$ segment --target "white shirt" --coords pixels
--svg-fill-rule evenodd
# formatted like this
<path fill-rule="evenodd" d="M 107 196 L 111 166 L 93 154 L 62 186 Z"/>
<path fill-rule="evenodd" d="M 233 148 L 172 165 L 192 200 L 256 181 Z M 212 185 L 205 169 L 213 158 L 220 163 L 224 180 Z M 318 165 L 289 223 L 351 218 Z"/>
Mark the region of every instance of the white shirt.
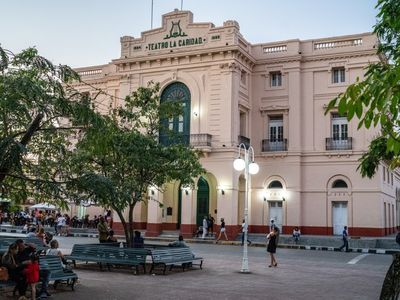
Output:
<path fill-rule="evenodd" d="M 62 216 L 58 218 L 57 221 L 57 225 L 60 226 L 64 226 L 66 225 L 66 221 L 65 217 L 62 217 Z"/>
<path fill-rule="evenodd" d="M 245 231 L 247 228 L 248 227 L 245 223 L 244 221 L 242 224 L 242 232 L 246 232 Z"/>
<path fill-rule="evenodd" d="M 203 228 L 206 229 L 208 228 L 207 220 L 205 219 L 203 219 Z"/>

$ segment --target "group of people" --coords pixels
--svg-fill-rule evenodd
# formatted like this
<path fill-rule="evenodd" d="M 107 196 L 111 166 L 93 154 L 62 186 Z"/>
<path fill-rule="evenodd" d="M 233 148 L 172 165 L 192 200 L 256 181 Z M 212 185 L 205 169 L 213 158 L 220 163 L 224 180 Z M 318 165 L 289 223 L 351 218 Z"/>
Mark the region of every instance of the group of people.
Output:
<path fill-rule="evenodd" d="M 50 295 L 47 289 L 49 280 L 49 271 L 40 269 L 39 264 L 39 256 L 35 249 L 35 245 L 31 244 L 25 243 L 23 239 L 17 239 L 15 242 L 9 245 L 8 249 L 1 259 L 1 266 L 7 268 L 9 279 L 16 283 L 16 289 L 21 299 L 23 299 L 29 286 L 31 289 L 31 299 L 41 299 L 49 297 Z M 57 240 L 52 240 L 50 243 L 51 248 L 47 250 L 46 255 L 51 255 L 60 256 L 62 260 L 66 263 L 62 253 L 58 248 L 59 246 Z M 36 285 L 40 280 L 41 286 L 39 292 L 36 291 Z"/>

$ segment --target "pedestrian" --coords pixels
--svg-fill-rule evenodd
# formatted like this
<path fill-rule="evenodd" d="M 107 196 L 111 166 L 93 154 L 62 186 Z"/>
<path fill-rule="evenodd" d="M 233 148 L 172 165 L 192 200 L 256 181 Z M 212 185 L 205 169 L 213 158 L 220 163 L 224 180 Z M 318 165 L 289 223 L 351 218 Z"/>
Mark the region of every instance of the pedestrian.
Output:
<path fill-rule="evenodd" d="M 396 242 L 400 247 L 400 229 L 398 229 L 398 232 L 396 236 Z"/>
<path fill-rule="evenodd" d="M 99 236 L 99 242 L 102 243 L 106 243 L 107 241 L 108 234 L 109 230 L 106 222 L 104 216 L 100 216 L 98 226 L 97 224 L 97 228 Z"/>
<path fill-rule="evenodd" d="M 186 248 L 188 247 L 186 243 L 185 243 L 182 235 L 179 235 L 178 240 L 170 243 L 167 245 L 170 247 L 186 247 Z"/>
<path fill-rule="evenodd" d="M 241 238 L 242 242 L 241 244 L 243 247 L 244 243 L 245 233 L 248 229 L 248 225 L 245 223 L 245 219 L 243 219 L 242 224 L 242 240 Z M 252 245 L 250 244 L 252 243 L 248 238 L 247 236 L 247 241 L 248 245 Z"/>
<path fill-rule="evenodd" d="M 210 232 L 212 237 L 214 235 L 213 228 L 215 221 L 215 219 L 211 216 L 213 215 L 209 214 L 208 221 L 208 232 L 210 235 Z"/>
<path fill-rule="evenodd" d="M 34 253 L 31 253 L 30 258 L 30 263 L 25 267 L 24 272 L 24 273 L 26 277 L 26 282 L 31 288 L 31 299 L 36 299 L 36 285 L 39 281 L 39 256 Z M 46 297 L 44 298 L 47 298 L 47 294 Z"/>
<path fill-rule="evenodd" d="M 144 240 L 142 236 L 141 238 L 141 232 L 139 231 L 135 231 L 134 234 L 133 244 L 133 248 L 144 248 Z"/>
<path fill-rule="evenodd" d="M 220 239 L 222 234 L 224 234 L 226 241 L 228 241 L 228 239 L 226 233 L 225 223 L 224 218 L 221 218 L 221 223 L 219 235 L 216 242 L 218 242 Z"/>
<path fill-rule="evenodd" d="M 270 222 L 270 232 L 272 232 L 275 228 L 276 230 L 276 242 L 278 245 L 280 235 L 280 231 L 279 227 L 275 224 L 274 219 L 271 219 Z"/>
<path fill-rule="evenodd" d="M 296 226 L 293 230 L 293 234 L 292 235 L 295 242 L 297 244 L 300 238 L 301 233 L 299 228 L 297 227 Z"/>
<path fill-rule="evenodd" d="M 207 233 L 208 224 L 207 220 L 207 216 L 204 216 L 203 221 L 203 228 L 202 239 L 204 239 L 206 237 Z"/>
<path fill-rule="evenodd" d="M 64 216 L 60 214 L 59 215 L 57 219 L 57 229 L 56 231 L 59 236 L 62 236 L 64 233 L 64 229 L 66 222 L 66 220 Z"/>
<path fill-rule="evenodd" d="M 278 228 L 274 227 L 273 228 L 271 231 L 267 236 L 268 243 L 267 247 L 267 251 L 270 255 L 271 262 L 270 263 L 269 267 L 277 267 L 277 262 L 275 256 L 277 245 L 277 238 L 278 234 L 277 229 Z"/>
<path fill-rule="evenodd" d="M 346 248 L 345 252 L 349 252 L 348 237 L 349 239 L 347 226 L 344 226 L 344 228 L 342 234 L 343 244 L 339 249 L 339 251 L 342 251 L 343 248 Z"/>
<path fill-rule="evenodd" d="M 2 266 L 6 267 L 9 275 L 9 279 L 16 283 L 16 289 L 18 290 L 19 296 L 25 296 L 27 285 L 26 278 L 24 272 L 25 266 L 31 262 L 27 261 L 19 262 L 17 260 L 18 247 L 16 243 L 13 243 L 9 245 L 8 249 L 2 258 L 1 262 Z"/>

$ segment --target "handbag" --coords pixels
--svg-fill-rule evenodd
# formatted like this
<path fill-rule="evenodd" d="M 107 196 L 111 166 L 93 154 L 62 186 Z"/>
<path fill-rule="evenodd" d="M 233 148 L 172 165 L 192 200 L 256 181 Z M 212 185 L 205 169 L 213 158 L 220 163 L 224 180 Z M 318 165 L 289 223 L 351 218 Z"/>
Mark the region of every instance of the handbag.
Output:
<path fill-rule="evenodd" d="M 7 281 L 9 278 L 8 269 L 5 267 L 0 267 L 0 281 Z"/>

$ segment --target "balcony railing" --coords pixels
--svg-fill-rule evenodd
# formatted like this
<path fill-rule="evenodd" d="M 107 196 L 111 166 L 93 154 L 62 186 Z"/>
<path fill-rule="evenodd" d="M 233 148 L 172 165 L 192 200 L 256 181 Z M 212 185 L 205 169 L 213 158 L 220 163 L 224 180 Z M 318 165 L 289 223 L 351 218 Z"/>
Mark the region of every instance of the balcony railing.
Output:
<path fill-rule="evenodd" d="M 184 134 L 178 135 L 180 134 L 174 134 L 176 135 L 170 134 L 172 135 L 160 135 L 159 138 L 159 143 L 163 144 L 163 145 L 167 146 L 175 144 L 180 144 L 189 145 L 189 141 L 190 137 L 188 134 Z"/>
<path fill-rule="evenodd" d="M 262 152 L 282 151 L 287 151 L 288 147 L 288 140 L 286 139 L 281 140 L 277 140 L 263 139 L 262 142 Z"/>
<path fill-rule="evenodd" d="M 211 147 L 211 142 L 212 136 L 209 134 L 191 134 L 190 137 L 190 145 L 194 147 Z"/>
<path fill-rule="evenodd" d="M 352 148 L 352 139 L 353 138 L 349 137 L 346 139 L 342 139 L 326 138 L 326 150 L 351 150 Z"/>
<path fill-rule="evenodd" d="M 238 144 L 240 145 L 242 142 L 248 150 L 249 146 L 250 148 L 250 138 L 243 136 L 239 135 L 238 138 Z"/>

